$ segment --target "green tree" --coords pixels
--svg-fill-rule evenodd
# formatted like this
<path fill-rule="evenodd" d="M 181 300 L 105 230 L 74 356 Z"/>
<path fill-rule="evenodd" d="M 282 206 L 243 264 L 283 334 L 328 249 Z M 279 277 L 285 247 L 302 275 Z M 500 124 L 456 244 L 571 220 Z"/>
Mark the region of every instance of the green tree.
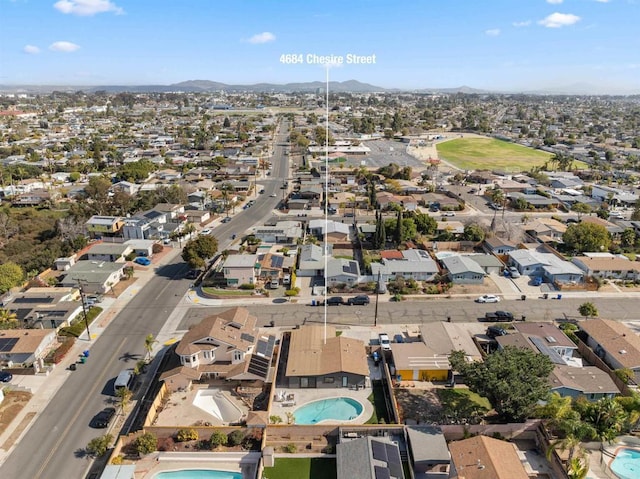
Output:
<path fill-rule="evenodd" d="M 464 227 L 463 240 L 470 241 L 479 242 L 483 241 L 485 237 L 485 233 L 481 226 L 472 222 Z"/>
<path fill-rule="evenodd" d="M 85 448 L 88 453 L 96 457 L 104 456 L 109 448 L 114 436 L 110 434 L 105 434 L 105 435 L 92 439 Z"/>
<path fill-rule="evenodd" d="M 593 211 L 592 210 L 591 206 L 585 203 L 575 203 L 570 209 L 578 214 L 578 219 L 580 220 L 583 214 L 589 214 Z"/>
<path fill-rule="evenodd" d="M 626 228 L 622 233 L 620 238 L 621 244 L 624 247 L 628 248 L 634 246 L 636 240 L 636 236 L 635 232 L 633 228 Z"/>
<path fill-rule="evenodd" d="M 548 397 L 550 388 L 548 378 L 554 366 L 550 359 L 545 355 L 539 354 L 528 349 L 509 346 L 488 356 L 484 362 L 468 362 L 463 352 L 459 351 L 453 352 L 449 358 L 453 369 L 459 372 L 465 376 L 465 380 L 471 390 L 487 398 L 501 417 L 508 421 L 522 421 L 529 417 L 534 409 L 537 402 Z"/>
<path fill-rule="evenodd" d="M 21 266 L 11 261 L 8 261 L 0 265 L 0 295 L 8 291 L 12 288 L 21 284 L 24 278 L 24 272 Z"/>
<path fill-rule="evenodd" d="M 612 398 L 603 398 L 596 402 L 587 406 L 587 411 L 583 418 L 595 427 L 595 437 L 601 441 L 612 442 L 621 432 L 627 421 L 627 414 L 621 404 Z"/>
<path fill-rule="evenodd" d="M 229 434 L 228 437 L 228 444 L 231 446 L 236 446 L 242 444 L 243 440 L 245 439 L 245 435 L 244 431 L 240 430 L 235 430 Z"/>
<path fill-rule="evenodd" d="M 210 443 L 212 448 L 215 448 L 222 445 L 227 445 L 228 441 L 228 436 L 223 431 L 217 430 L 215 431 L 214 431 L 210 438 Z"/>
<path fill-rule="evenodd" d="M 592 223 L 583 223 L 573 224 L 569 225 L 562 238 L 567 247 L 578 252 L 598 252 L 608 250 L 611 243 L 611 236 L 604 226 Z"/>
<path fill-rule="evenodd" d="M 182 257 L 188 264 L 191 268 L 196 269 L 204 267 L 207 259 L 213 257 L 218 250 L 218 243 L 216 238 L 211 235 L 202 235 L 197 238 L 187 242 L 183 249 Z"/>
<path fill-rule="evenodd" d="M 568 479 L 586 479 L 589 471 L 589 464 L 582 455 L 581 457 L 575 457 L 568 461 L 567 468 Z"/>
<path fill-rule="evenodd" d="M 153 433 L 147 432 L 135 439 L 133 446 L 137 453 L 142 456 L 143 455 L 149 454 L 157 450 L 158 442 L 157 437 Z"/>
<path fill-rule="evenodd" d="M 397 247 L 402 242 L 403 236 L 403 220 L 402 211 L 398 211 L 395 228 L 394 233 L 394 243 L 395 243 Z"/>
<path fill-rule="evenodd" d="M 192 428 L 183 428 L 178 431 L 176 435 L 176 441 L 181 442 L 196 440 L 199 438 L 198 431 Z"/>
<path fill-rule="evenodd" d="M 630 219 L 633 221 L 640 221 L 640 201 L 637 201 L 634 207 L 634 209 L 631 215 Z"/>
<path fill-rule="evenodd" d="M 69 176 L 69 180 L 73 183 L 77 182 L 81 177 L 81 175 L 79 172 L 75 171 L 73 172 L 71 172 Z"/>
<path fill-rule="evenodd" d="M 588 319 L 592 317 L 597 317 L 599 313 L 597 307 L 591 302 L 585 302 L 579 306 L 578 310 L 580 314 L 581 315 L 585 317 L 585 319 Z"/>
<path fill-rule="evenodd" d="M 427 214 L 418 212 L 413 217 L 418 232 L 424 235 L 430 236 L 434 234 L 437 228 L 437 221 L 432 217 Z"/>
<path fill-rule="evenodd" d="M 125 413 L 127 409 L 133 395 L 133 392 L 129 389 L 125 387 L 116 389 L 116 393 L 117 403 L 122 412 Z"/>

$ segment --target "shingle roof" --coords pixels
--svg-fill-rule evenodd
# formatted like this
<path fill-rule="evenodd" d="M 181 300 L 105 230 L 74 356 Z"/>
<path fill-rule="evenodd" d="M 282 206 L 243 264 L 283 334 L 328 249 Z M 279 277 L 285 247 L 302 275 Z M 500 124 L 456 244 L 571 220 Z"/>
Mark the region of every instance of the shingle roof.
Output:
<path fill-rule="evenodd" d="M 621 363 L 624 367 L 631 368 L 635 368 L 640 367 L 640 337 L 625 325 L 617 321 L 596 318 L 580 322 L 579 327 L 583 330 L 606 350 L 608 354 Z"/>
<path fill-rule="evenodd" d="M 593 393 L 598 394 L 610 393 L 619 394 L 619 390 L 609 375 L 595 366 L 573 367 L 566 365 L 556 365 L 549 378 L 552 390 L 553 389 L 562 387 L 575 390 L 582 394 L 589 394 Z"/>
<path fill-rule="evenodd" d="M 458 476 L 465 479 L 528 479 L 528 475 L 521 462 L 516 451 L 516 447 L 511 443 L 484 436 L 478 436 L 467 439 L 449 443 L 449 448 Z"/>

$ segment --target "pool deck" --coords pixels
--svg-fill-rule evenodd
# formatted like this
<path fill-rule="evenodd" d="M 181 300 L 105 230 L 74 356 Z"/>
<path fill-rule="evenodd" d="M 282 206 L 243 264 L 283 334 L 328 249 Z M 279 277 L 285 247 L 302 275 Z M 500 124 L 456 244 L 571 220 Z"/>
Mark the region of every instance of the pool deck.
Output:
<path fill-rule="evenodd" d="M 199 390 L 208 389 L 213 391 L 220 390 L 225 398 L 221 400 L 225 400 L 236 407 L 246 416 L 249 411 L 247 405 L 227 388 L 217 386 L 213 387 L 204 384 L 202 385 L 195 385 L 188 391 L 176 391 L 171 394 L 165 406 L 156 419 L 153 425 L 160 426 L 190 426 L 207 423 L 213 426 L 219 426 L 228 425 L 213 414 L 209 414 L 199 407 L 194 404 L 194 400 Z"/>
<path fill-rule="evenodd" d="M 196 462 L 193 457 L 193 453 L 154 453 L 136 463 L 135 479 L 153 479 L 157 473 L 163 472 L 190 469 L 201 469 L 221 470 L 239 473 L 242 473 L 244 479 L 255 479 L 260 453 L 225 454 L 215 453 L 199 453 L 200 456 Z"/>
<path fill-rule="evenodd" d="M 373 406 L 368 399 L 372 392 L 371 387 L 365 387 L 364 389 L 354 390 L 346 388 L 316 389 L 286 389 L 286 394 L 295 394 L 295 405 L 284 406 L 282 402 L 273 401 L 269 415 L 274 415 L 279 416 L 285 425 L 287 422 L 287 413 L 292 413 L 301 406 L 311 402 L 326 399 L 341 397 L 347 397 L 357 400 L 363 407 L 363 411 L 356 419 L 345 421 L 322 421 L 319 425 L 330 424 L 363 424 L 367 422 L 373 414 L 374 410 Z M 274 394 L 278 395 L 283 389 L 279 388 L 275 390 Z"/>

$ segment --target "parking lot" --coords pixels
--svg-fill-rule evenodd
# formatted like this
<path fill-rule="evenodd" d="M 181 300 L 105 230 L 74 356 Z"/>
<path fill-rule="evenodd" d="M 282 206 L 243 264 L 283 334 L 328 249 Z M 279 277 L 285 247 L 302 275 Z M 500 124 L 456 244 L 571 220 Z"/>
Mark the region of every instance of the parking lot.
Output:
<path fill-rule="evenodd" d="M 407 144 L 389 140 L 377 140 L 365 142 L 365 144 L 371 151 L 365 156 L 352 156 L 347 159 L 347 166 L 351 167 L 360 166 L 360 162 L 364 160 L 367 167 L 378 168 L 389 164 L 394 163 L 402 167 L 407 166 L 414 168 L 424 168 L 424 164 L 420 161 L 406 152 Z"/>

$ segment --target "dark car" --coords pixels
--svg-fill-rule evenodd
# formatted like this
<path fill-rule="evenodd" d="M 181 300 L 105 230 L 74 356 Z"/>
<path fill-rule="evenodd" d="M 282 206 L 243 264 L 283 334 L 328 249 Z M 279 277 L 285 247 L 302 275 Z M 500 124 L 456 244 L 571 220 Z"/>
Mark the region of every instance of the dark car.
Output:
<path fill-rule="evenodd" d="M 513 321 L 514 317 L 512 313 L 505 311 L 497 311 L 495 312 L 487 312 L 485 315 L 485 321 L 506 322 Z"/>
<path fill-rule="evenodd" d="M 115 408 L 111 407 L 107 407 L 94 416 L 90 423 L 90 427 L 95 428 L 107 428 L 111 420 L 114 416 L 116 412 Z"/>
<path fill-rule="evenodd" d="M 196 269 L 191 269 L 193 270 L 188 271 L 186 275 L 184 276 L 188 279 L 196 279 L 200 275 L 200 271 Z"/>
<path fill-rule="evenodd" d="M 370 301 L 369 297 L 366 295 L 360 295 L 348 299 L 348 304 L 351 305 L 367 305 L 371 302 Z"/>
<path fill-rule="evenodd" d="M 394 337 L 394 342 L 399 343 L 405 343 L 405 339 L 403 335 L 401 334 L 396 334 Z"/>
<path fill-rule="evenodd" d="M 231 217 L 226 217 L 221 220 L 222 223 L 227 223 L 231 221 Z"/>
<path fill-rule="evenodd" d="M 343 297 L 337 296 L 336 297 L 332 297 L 327 299 L 327 305 L 331 306 L 332 305 L 341 305 L 345 304 Z"/>
<path fill-rule="evenodd" d="M 493 326 L 491 326 L 487 328 L 486 334 L 488 338 L 494 339 L 499 336 L 504 336 L 508 334 L 506 330 L 504 328 Z"/>
<path fill-rule="evenodd" d="M 12 373 L 4 371 L 0 371 L 0 382 L 4 382 L 6 383 L 12 380 L 13 376 Z"/>

